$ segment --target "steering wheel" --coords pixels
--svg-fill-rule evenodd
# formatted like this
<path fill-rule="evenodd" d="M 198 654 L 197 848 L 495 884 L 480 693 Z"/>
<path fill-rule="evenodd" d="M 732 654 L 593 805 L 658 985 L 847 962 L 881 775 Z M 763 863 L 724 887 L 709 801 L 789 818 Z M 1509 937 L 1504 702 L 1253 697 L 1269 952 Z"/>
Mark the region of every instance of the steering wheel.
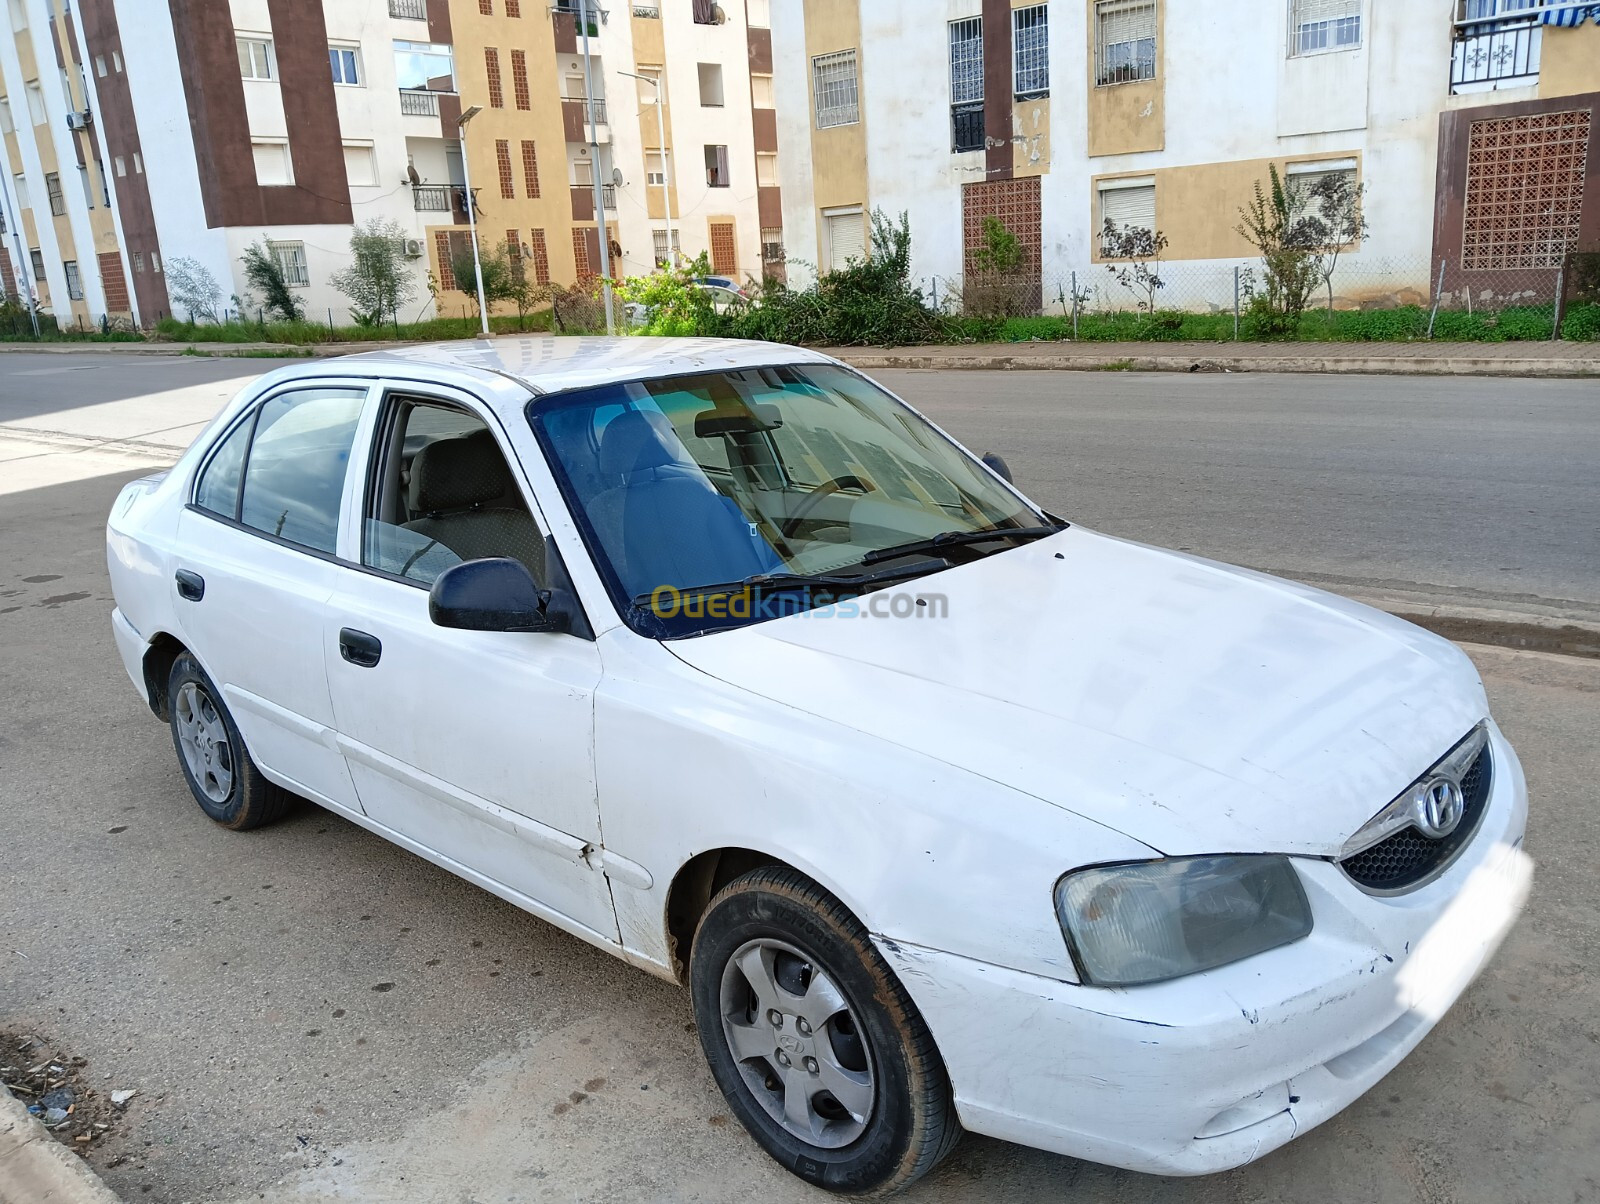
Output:
<path fill-rule="evenodd" d="M 822 483 L 799 503 L 794 512 L 779 525 L 784 538 L 793 538 L 801 525 L 821 501 L 843 489 L 854 489 L 864 492 L 873 492 L 876 488 L 869 482 L 852 474 L 830 479 Z"/>

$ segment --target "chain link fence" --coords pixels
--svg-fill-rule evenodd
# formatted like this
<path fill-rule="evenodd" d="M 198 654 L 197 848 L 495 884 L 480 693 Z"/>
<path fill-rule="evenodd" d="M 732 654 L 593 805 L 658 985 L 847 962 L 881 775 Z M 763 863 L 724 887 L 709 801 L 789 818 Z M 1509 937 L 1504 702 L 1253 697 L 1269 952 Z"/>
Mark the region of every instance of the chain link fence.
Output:
<path fill-rule="evenodd" d="M 1557 267 L 1469 271 L 1447 261 L 1354 254 L 1339 256 L 1328 275 L 1314 281 L 1298 321 L 1272 314 L 1267 304 L 1268 282 L 1260 259 L 1188 261 L 1108 261 L 1044 271 L 1039 280 L 970 274 L 964 278 L 924 278 L 923 288 L 931 303 L 948 315 L 1001 323 L 1005 328 L 990 337 L 1027 338 L 1249 340 L 1263 337 L 1387 341 L 1426 339 L 1499 341 L 1600 338 L 1600 253 L 1573 253 Z"/>

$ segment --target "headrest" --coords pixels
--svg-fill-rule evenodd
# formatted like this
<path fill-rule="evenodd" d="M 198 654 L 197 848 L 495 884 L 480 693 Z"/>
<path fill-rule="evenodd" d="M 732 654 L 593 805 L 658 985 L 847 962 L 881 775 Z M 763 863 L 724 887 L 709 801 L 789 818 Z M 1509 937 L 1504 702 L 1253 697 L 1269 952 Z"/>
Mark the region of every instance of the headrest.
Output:
<path fill-rule="evenodd" d="M 628 411 L 613 420 L 603 431 L 599 452 L 599 469 L 604 474 L 620 475 L 686 462 L 681 443 L 667 418 L 657 411 Z"/>
<path fill-rule="evenodd" d="M 469 435 L 438 440 L 425 445 L 416 455 L 411 466 L 410 489 L 410 507 L 414 512 L 429 513 L 461 509 L 501 499 L 515 492 L 504 457 L 490 432 L 482 429 Z"/>

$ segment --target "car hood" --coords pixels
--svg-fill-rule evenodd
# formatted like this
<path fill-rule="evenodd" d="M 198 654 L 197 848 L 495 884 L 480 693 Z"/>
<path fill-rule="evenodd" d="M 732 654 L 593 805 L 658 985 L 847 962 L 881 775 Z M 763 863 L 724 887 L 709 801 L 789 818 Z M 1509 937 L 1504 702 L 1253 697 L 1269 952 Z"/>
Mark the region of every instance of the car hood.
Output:
<path fill-rule="evenodd" d="M 666 645 L 686 663 L 732 685 L 949 763 L 1104 824 L 1167 854 L 1238 852 L 1330 854 L 1488 713 L 1481 682 L 1465 654 L 1434 635 L 1369 608 L 1295 583 L 1074 528 L 863 600 L 905 594 L 929 599 L 904 618 L 810 612 Z"/>

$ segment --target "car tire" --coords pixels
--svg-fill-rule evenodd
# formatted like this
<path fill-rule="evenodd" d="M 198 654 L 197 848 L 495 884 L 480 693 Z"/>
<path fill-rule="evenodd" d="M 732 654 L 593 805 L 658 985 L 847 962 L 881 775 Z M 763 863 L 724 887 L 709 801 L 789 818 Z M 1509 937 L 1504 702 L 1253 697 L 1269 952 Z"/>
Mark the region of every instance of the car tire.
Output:
<path fill-rule="evenodd" d="M 190 653 L 178 655 L 169 676 L 167 697 L 170 724 L 179 766 L 198 805 L 214 822 L 232 830 L 243 832 L 278 820 L 293 806 L 294 796 L 262 776 L 246 749 L 242 737 L 217 688 Z"/>
<path fill-rule="evenodd" d="M 837 899 L 794 869 L 765 866 L 730 883 L 713 898 L 696 931 L 691 951 L 690 983 L 697 1029 L 710 1068 L 731 1109 L 759 1144 L 784 1167 L 814 1185 L 841 1194 L 886 1197 L 925 1175 L 953 1148 L 961 1133 L 944 1064 L 916 1006 L 872 943 L 864 926 Z"/>

